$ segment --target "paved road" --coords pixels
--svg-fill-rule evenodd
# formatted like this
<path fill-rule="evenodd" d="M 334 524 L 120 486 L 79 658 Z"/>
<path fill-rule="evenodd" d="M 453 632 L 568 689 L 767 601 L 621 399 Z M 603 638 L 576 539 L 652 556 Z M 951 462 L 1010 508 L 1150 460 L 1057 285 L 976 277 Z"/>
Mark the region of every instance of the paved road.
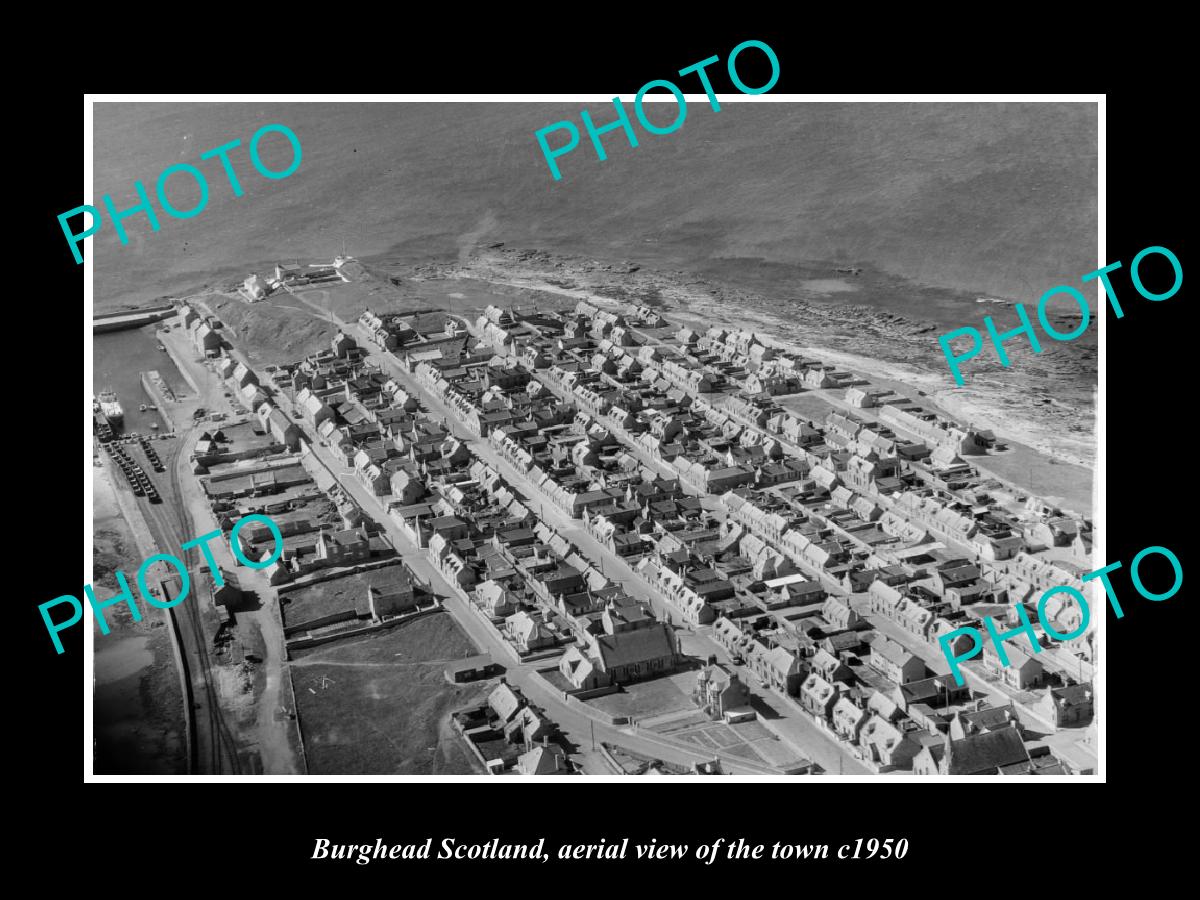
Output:
<path fill-rule="evenodd" d="M 192 704 L 187 713 L 193 737 L 189 771 L 200 774 L 239 774 L 242 770 L 236 742 L 221 711 L 219 694 L 211 672 L 212 663 L 196 596 L 200 579 L 192 577 L 188 597 L 167 611 L 183 652 L 184 675 L 192 688 Z M 127 453 L 141 464 L 159 491 L 163 502 L 155 505 L 144 498 L 135 499 L 159 551 L 176 556 L 182 560 L 190 575 L 197 569 L 189 558 L 195 551 L 184 553 L 180 549 L 183 543 L 195 537 L 178 488 L 179 469 L 186 464 L 189 449 L 194 443 L 194 434 L 187 440 L 182 438 L 154 443 L 166 470 L 163 474 L 154 472 L 140 449 L 131 444 L 126 447 Z M 146 582 L 149 586 L 177 572 L 166 563 L 155 563 L 147 572 Z M 115 473 L 114 484 L 117 490 L 125 490 L 122 477 Z M 137 590 L 130 575 L 131 589 Z"/>
<path fill-rule="evenodd" d="M 597 741 L 604 740 L 669 761 L 687 765 L 712 759 L 703 753 L 689 752 L 663 740 L 615 727 L 587 716 L 576 707 L 567 703 L 533 674 L 534 668 L 550 664 L 545 660 L 532 664 L 521 664 L 514 661 L 502 639 L 470 609 L 446 582 L 424 552 L 414 546 L 387 515 L 384 505 L 359 482 L 352 469 L 339 462 L 328 448 L 315 443 L 312 452 L 336 478 L 352 499 L 379 521 L 406 563 L 418 578 L 441 597 L 446 609 L 474 642 L 507 667 L 506 677 L 521 689 L 529 699 L 546 710 L 552 719 L 581 747 L 589 747 L 593 730 Z M 770 770 L 725 761 L 727 770 L 750 775 L 770 774 Z M 295 418 L 296 408 L 285 394 L 278 397 L 279 405 Z"/>
<path fill-rule="evenodd" d="M 758 689 L 758 696 L 765 706 L 775 712 L 779 717 L 771 721 L 774 729 L 785 734 L 790 742 L 799 747 L 814 761 L 820 764 L 826 772 L 849 775 L 873 775 L 872 771 L 862 765 L 848 748 L 847 744 L 838 740 L 820 728 L 805 714 L 793 705 L 795 701 L 786 699 L 773 687 L 761 681 L 749 666 L 733 664 L 725 650 L 714 643 L 718 657 L 723 660 L 726 667 L 739 673 L 739 678 L 750 687 Z M 703 633 L 709 631 L 706 625 L 699 630 Z"/>
<path fill-rule="evenodd" d="M 345 332 L 353 335 L 368 353 L 368 360 L 379 366 L 420 399 L 428 411 L 443 418 L 448 429 L 480 458 L 498 470 L 510 484 L 519 487 L 539 516 L 577 546 L 585 557 L 599 566 L 606 578 L 620 582 L 627 593 L 648 604 L 660 618 L 667 619 L 677 627 L 686 627 L 681 614 L 636 575 L 626 561 L 611 551 L 587 531 L 578 520 L 572 518 L 548 500 L 486 440 L 475 436 L 458 419 L 454 410 L 403 368 L 392 355 L 375 347 L 356 323 L 338 322 Z M 802 753 L 829 771 L 842 771 L 848 774 L 870 774 L 841 743 L 831 738 L 802 713 L 766 686 L 760 686 L 762 698 L 780 717 L 772 722 Z M 704 633 L 693 632 L 703 659 L 712 654 L 726 659 L 722 648 Z M 631 444 L 627 436 L 623 444 L 645 463 L 663 472 L 662 464 L 651 459 L 642 449 Z M 350 472 L 347 467 L 341 466 L 327 453 L 326 462 L 334 472 Z M 354 481 L 356 487 L 362 487 L 352 475 L 344 481 Z M 547 386 L 558 393 L 561 389 L 547 382 Z M 479 619 L 468 611 L 477 624 Z"/>
<path fill-rule="evenodd" d="M 372 494 L 334 454 L 318 440 L 311 444 L 313 457 L 331 472 L 351 498 L 380 522 L 399 553 L 418 578 L 443 599 L 444 606 L 477 645 L 505 664 L 509 680 L 519 686 L 526 696 L 543 708 L 579 746 L 589 748 L 593 732 L 596 738 L 672 762 L 688 765 L 713 758 L 643 731 L 616 727 L 587 715 L 578 707 L 563 700 L 561 695 L 532 674 L 535 668 L 549 664 L 545 659 L 532 664 L 517 664 L 504 643 L 446 582 L 424 552 L 415 547 L 386 513 L 386 502 Z M 392 361 L 375 358 L 422 397 L 430 409 L 444 413 L 449 428 L 491 464 L 499 467 L 515 485 L 522 485 L 519 475 L 489 444 L 469 434 L 455 419 L 449 410 Z M 599 544 L 566 515 L 541 499 L 534 490 L 527 491 L 535 508 L 543 508 L 551 523 L 588 552 L 585 541 L 598 548 Z M 773 774 L 771 769 L 723 759 L 726 771 L 750 775 Z M 275 397 L 278 403 L 304 431 L 308 431 L 291 397 L 284 391 Z M 653 599 L 626 567 L 627 576 L 648 599 Z"/>
<path fill-rule="evenodd" d="M 584 556 L 599 566 L 605 577 L 619 582 L 630 595 L 648 604 L 660 618 L 668 619 L 677 627 L 686 627 L 678 610 L 668 604 L 636 575 L 626 561 L 612 552 L 586 530 L 582 525 L 548 500 L 486 440 L 474 436 L 457 418 L 454 411 L 437 396 L 406 371 L 391 355 L 375 348 L 355 324 L 339 323 L 347 333 L 354 334 L 368 354 L 368 358 L 421 399 L 428 411 L 443 418 L 448 429 L 481 459 L 498 470 L 510 484 L 520 488 L 541 518 L 578 547 Z M 870 774 L 844 746 L 821 731 L 814 723 L 768 688 L 761 686 L 764 702 L 780 716 L 773 723 L 802 753 L 829 771 L 843 771 L 849 774 Z M 327 448 L 317 447 L 321 459 L 332 472 L 346 477 L 339 479 L 365 509 L 383 507 L 351 473 L 351 469 L 338 462 Z M 490 631 L 472 611 L 464 610 L 470 618 L 472 636 L 485 639 L 479 645 L 491 648 L 495 642 Z M 704 658 L 710 655 L 724 656 L 723 650 L 704 633 L 692 632 Z M 422 574 L 431 583 L 441 582 L 440 575 L 421 553 L 416 562 Z M 572 707 L 563 705 L 578 722 L 593 722 Z M 622 737 L 621 745 L 641 749 L 630 744 L 628 732 L 611 729 Z M 398 529 L 389 527 L 389 533 L 404 544 L 408 543 Z M 544 692 L 540 682 L 536 682 L 534 692 Z M 507 658 L 502 645 L 496 657 Z M 640 458 L 646 454 L 638 448 L 632 448 Z"/>
<path fill-rule="evenodd" d="M 1096 752 L 1078 744 L 1087 731 L 1087 727 L 1055 730 L 1053 724 L 1030 711 L 1027 706 L 1019 705 L 1014 708 L 1020 722 L 1029 729 L 1043 735 L 1039 740 L 1047 744 L 1057 753 L 1066 757 L 1082 768 L 1095 767 L 1098 763 Z M 921 639 L 881 615 L 871 620 L 874 627 L 922 659 L 935 674 L 949 674 L 949 664 L 937 646 Z M 995 707 L 1008 706 L 1016 693 L 1006 685 L 983 677 L 983 664 L 972 659 L 961 666 L 966 679 L 972 688 L 985 694 L 990 704 Z M 870 604 L 864 596 L 859 595 L 852 600 L 852 607 L 861 612 Z"/>
<path fill-rule="evenodd" d="M 944 655 L 936 645 L 922 639 L 883 616 L 876 616 L 871 621 L 875 629 L 903 646 L 922 660 L 935 675 L 949 674 L 950 667 Z M 1013 692 L 1005 685 L 987 680 L 982 677 L 982 664 L 974 661 L 964 663 L 962 669 L 967 679 L 975 689 L 985 694 L 993 707 L 1007 706 L 1016 699 Z M 1022 723 L 1039 732 L 1054 730 L 1052 724 L 1033 714 L 1023 707 L 1017 707 L 1016 711 Z M 864 595 L 857 595 L 851 599 L 851 607 L 865 615 L 869 609 L 869 599 Z"/>
<path fill-rule="evenodd" d="M 179 437 L 167 443 L 171 456 L 159 450 L 168 472 L 152 475 L 164 497 L 161 505 L 147 505 L 160 525 L 160 531 L 174 535 L 166 550 L 182 559 L 192 577 L 189 597 L 170 610 L 186 653 L 184 662 L 193 687 L 194 709 L 190 711 L 195 732 L 194 770 L 202 774 L 238 774 L 257 768 L 251 759 L 258 750 L 263 770 L 277 775 L 297 772 L 297 764 L 288 740 L 288 731 L 295 723 L 274 715 L 281 705 L 283 639 L 275 608 L 264 603 L 258 611 L 238 613 L 240 627 L 253 619 L 263 634 L 264 691 L 256 706 L 257 720 L 254 728 L 238 733 L 221 707 L 221 696 L 211 670 L 216 663 L 211 654 L 211 631 L 202 614 L 205 604 L 212 615 L 211 603 L 204 595 L 197 568 L 208 561 L 198 547 L 182 553 L 181 544 L 216 528 L 200 486 L 190 472 L 190 456 L 201 431 L 212 426 L 208 422 L 196 423 L 191 414 L 197 407 L 228 414 L 238 412 L 224 396 L 226 387 L 196 356 L 183 329 L 172 329 L 158 336 L 191 386 L 200 393 L 162 409 Z M 243 568 L 239 575 L 243 588 L 265 597 L 270 589 L 263 577 Z M 236 570 L 227 543 L 214 541 L 210 546 L 217 563 L 229 571 Z M 173 571 L 164 566 L 163 575 Z"/>
<path fill-rule="evenodd" d="M 944 658 L 936 648 L 914 638 L 885 617 L 869 613 L 868 619 L 874 627 L 900 641 L 927 661 L 931 668 L 937 673 L 949 670 Z M 1079 678 L 1082 673 L 1077 660 L 1056 648 L 1051 648 L 1041 655 L 1041 660 L 1048 670 Z M 972 681 L 998 705 L 1007 705 L 1013 697 L 1005 685 L 996 685 L 971 672 Z M 614 432 L 625 447 L 633 452 L 643 463 L 647 463 L 659 471 L 664 471 L 661 463 L 653 459 L 634 443 L 632 436 L 624 433 L 618 428 L 613 428 Z M 938 535 L 949 549 L 968 559 L 979 560 L 973 548 L 949 535 Z M 1049 735 L 1048 740 L 1055 744 L 1072 743 L 1071 754 L 1078 757 L 1081 751 L 1072 745 L 1078 734 L 1061 733 Z M 1036 716 L 1021 711 L 1033 727 L 1040 731 L 1052 730 L 1047 722 Z M 574 402 L 574 398 L 567 392 L 547 379 L 542 379 L 543 383 L 561 398 Z M 593 549 L 586 538 L 577 538 L 576 535 L 587 535 L 580 526 L 575 526 L 572 538 L 583 548 Z M 392 372 L 401 371 L 399 366 L 392 364 L 390 354 L 384 354 L 381 360 L 378 354 L 373 354 L 376 361 L 381 362 Z M 742 420 L 742 424 L 766 436 L 781 440 L 778 435 L 773 435 L 752 423 Z M 886 508 L 893 508 L 888 498 L 867 494 Z M 440 408 L 450 421 L 454 421 L 452 412 L 434 398 L 436 407 Z M 833 408 L 848 408 L 844 402 L 830 396 Z M 498 467 L 507 475 L 514 470 L 506 464 Z M 418 386 L 421 396 L 428 396 L 429 392 Z M 802 722 L 815 730 L 811 722 L 801 717 Z M 618 570 L 627 569 L 622 562 L 617 561 Z M 483 442 L 475 442 L 478 451 L 480 443 L 490 450 L 490 446 Z M 794 450 L 792 446 L 784 442 L 785 450 Z M 406 377 L 406 383 L 416 384 L 415 380 Z M 831 593 L 844 594 L 840 587 Z M 491 457 L 502 459 L 494 450 Z M 361 341 L 368 349 L 372 346 L 367 342 Z M 603 559 L 608 554 L 604 554 L 594 558 Z M 348 329 L 357 333 L 357 326 Z M 818 735 L 825 740 L 824 734 L 818 731 Z M 820 760 L 819 755 L 814 754 L 814 758 Z M 599 544 L 592 539 L 591 545 Z M 657 338 L 650 338 L 656 344 Z M 913 642 L 920 646 L 910 646 Z M 486 456 L 485 451 L 479 454 Z M 972 668 L 968 663 L 967 670 Z"/>

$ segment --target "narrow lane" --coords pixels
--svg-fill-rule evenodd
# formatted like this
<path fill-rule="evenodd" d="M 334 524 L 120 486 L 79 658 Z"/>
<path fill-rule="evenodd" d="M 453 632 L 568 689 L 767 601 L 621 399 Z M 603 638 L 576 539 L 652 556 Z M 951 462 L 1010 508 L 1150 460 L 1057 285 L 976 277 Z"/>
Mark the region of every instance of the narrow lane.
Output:
<path fill-rule="evenodd" d="M 537 491 L 489 442 L 470 433 L 450 407 L 403 368 L 392 356 L 372 345 L 357 323 L 336 321 L 338 325 L 367 351 L 367 359 L 407 388 L 429 412 L 441 417 L 448 431 L 466 444 L 476 456 L 499 471 L 512 486 L 518 487 L 541 518 L 578 547 L 584 556 L 598 566 L 607 579 L 619 583 L 630 595 L 648 604 L 656 615 L 691 633 L 694 643 L 699 643 L 705 658 L 710 655 L 726 658 L 722 648 L 703 633 L 693 630 L 683 622 L 682 615 L 636 575 L 627 562 L 602 544 L 581 525 Z M 828 736 L 802 713 L 767 686 L 759 686 L 764 700 L 781 717 L 773 722 L 803 754 L 829 771 L 842 771 L 848 774 L 870 774 L 842 744 Z M 315 446 L 321 459 L 366 510 L 384 506 L 352 475 L 352 469 L 337 461 L 326 447 Z M 463 609 L 473 630 L 468 631 L 485 639 L 480 645 L 492 648 L 492 634 L 472 611 Z M 446 584 L 422 552 L 416 557 L 423 576 L 433 583 Z M 408 545 L 408 540 L 383 516 L 390 535 Z M 581 721 L 594 722 L 558 700 L 560 707 L 570 710 Z M 497 659 L 512 659 L 501 645 Z M 289 411 L 297 422 L 296 409 L 288 398 Z M 446 585 L 451 601 L 461 601 Z M 542 690 L 540 680 L 534 690 Z M 634 448 L 641 458 L 641 448 Z"/>
<path fill-rule="evenodd" d="M 542 708 L 580 748 L 589 748 L 593 728 L 596 738 L 669 761 L 686 765 L 712 760 L 712 755 L 682 747 L 676 742 L 641 731 L 615 727 L 600 719 L 590 717 L 551 689 L 532 673 L 536 667 L 551 664 L 544 660 L 531 664 L 517 663 L 505 644 L 447 583 L 425 554 L 414 545 L 387 514 L 383 504 L 360 483 L 350 468 L 341 463 L 319 441 L 310 445 L 318 462 L 331 472 L 351 498 L 380 522 L 402 558 L 425 587 L 441 597 L 445 609 L 479 647 L 506 666 L 506 677 Z M 747 775 L 777 775 L 770 769 L 723 758 L 722 762 L 727 771 Z M 305 430 L 292 399 L 282 393 L 277 396 L 278 404 Z"/>

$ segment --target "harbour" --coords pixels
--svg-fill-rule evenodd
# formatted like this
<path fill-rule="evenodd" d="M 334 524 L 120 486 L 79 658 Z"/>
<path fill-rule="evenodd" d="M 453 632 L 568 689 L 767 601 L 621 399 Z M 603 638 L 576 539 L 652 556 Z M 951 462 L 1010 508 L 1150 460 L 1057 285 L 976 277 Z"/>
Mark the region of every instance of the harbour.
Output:
<path fill-rule="evenodd" d="M 159 340 L 154 326 L 138 328 L 94 335 L 93 392 L 97 396 L 106 389 L 112 390 L 123 411 L 123 423 L 106 422 L 116 434 L 134 432 L 145 434 L 173 430 L 165 414 L 166 398 L 189 393 L 187 383 L 168 354 L 157 350 Z M 144 376 L 157 378 L 162 384 L 157 391 L 149 390 Z"/>

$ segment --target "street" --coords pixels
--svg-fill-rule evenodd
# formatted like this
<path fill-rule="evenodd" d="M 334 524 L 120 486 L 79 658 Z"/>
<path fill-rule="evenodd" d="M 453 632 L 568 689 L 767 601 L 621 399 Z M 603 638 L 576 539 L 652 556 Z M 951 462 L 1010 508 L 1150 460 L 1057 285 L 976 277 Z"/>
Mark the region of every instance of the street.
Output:
<path fill-rule="evenodd" d="M 475 614 L 444 579 L 425 554 L 409 541 L 387 514 L 385 505 L 354 477 L 353 470 L 335 458 L 332 452 L 318 442 L 312 444 L 312 455 L 332 473 L 352 499 L 381 524 L 399 553 L 418 579 L 440 596 L 447 611 L 479 647 L 507 667 L 506 677 L 546 712 L 580 748 L 589 747 L 593 728 L 597 740 L 603 740 L 669 761 L 688 765 L 712 758 L 663 738 L 612 726 L 601 719 L 588 716 L 577 707 L 567 703 L 533 674 L 535 668 L 548 665 L 545 660 L 532 664 L 521 664 L 514 660 L 504 641 Z M 748 775 L 772 775 L 770 770 L 744 763 L 722 760 L 727 770 Z M 300 421 L 291 398 L 281 393 L 277 398 L 279 404 L 293 419 Z"/>
<path fill-rule="evenodd" d="M 400 383 L 433 414 L 444 419 L 447 430 L 469 447 L 475 455 L 497 470 L 526 496 L 529 504 L 544 521 L 569 540 L 611 580 L 619 583 L 629 595 L 646 603 L 661 618 L 680 628 L 686 627 L 679 612 L 665 602 L 636 575 L 626 561 L 608 549 L 576 521 L 545 498 L 486 440 L 473 436 L 457 418 L 453 410 L 406 371 L 391 355 L 374 347 L 357 326 L 338 321 L 341 328 L 354 337 L 368 354 L 366 358 Z M 362 508 L 375 511 L 397 547 L 410 547 L 403 557 L 429 583 L 443 585 L 449 610 L 463 613 L 455 617 L 481 647 L 487 647 L 496 659 L 512 659 L 503 645 L 443 580 L 440 574 L 424 555 L 412 545 L 387 516 L 385 505 L 354 477 L 352 469 L 334 457 L 333 452 L 317 443 L 312 449 Z M 762 698 L 780 717 L 772 722 L 802 754 L 819 763 L 827 771 L 843 771 L 849 774 L 870 774 L 844 746 L 821 731 L 814 723 L 771 690 L 760 686 Z M 692 632 L 703 659 L 711 655 L 726 658 L 722 648 L 703 633 Z M 567 720 L 593 721 L 552 696 L 537 682 L 531 691 L 547 696 L 566 712 Z M 642 752 L 648 752 L 629 742 L 634 736 L 605 724 L 613 736 L 604 738 Z M 300 421 L 290 397 L 281 396 L 294 420 Z M 655 741 L 656 746 L 671 746 Z M 639 459 L 644 454 L 637 448 Z"/>

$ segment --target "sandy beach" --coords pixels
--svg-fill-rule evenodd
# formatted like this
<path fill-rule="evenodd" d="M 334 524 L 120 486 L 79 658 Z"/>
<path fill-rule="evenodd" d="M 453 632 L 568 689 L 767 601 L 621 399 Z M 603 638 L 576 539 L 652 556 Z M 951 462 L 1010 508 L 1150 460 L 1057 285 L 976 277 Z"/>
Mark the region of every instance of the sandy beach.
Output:
<path fill-rule="evenodd" d="M 163 612 L 146 608 L 141 622 L 134 622 L 124 604 L 105 610 L 111 633 L 103 635 L 92 616 L 94 651 L 94 685 L 93 706 L 95 770 L 98 774 L 172 774 L 186 772 L 186 733 L 183 715 L 182 690 Z M 94 586 L 98 596 L 112 595 L 119 589 L 112 571 L 121 569 L 130 585 L 145 554 L 140 544 L 149 540 L 148 532 L 135 540 L 135 530 L 145 531 L 145 524 L 135 522 L 132 529 L 121 511 L 107 466 L 93 466 L 93 502 L 94 506 L 93 557 Z"/>

